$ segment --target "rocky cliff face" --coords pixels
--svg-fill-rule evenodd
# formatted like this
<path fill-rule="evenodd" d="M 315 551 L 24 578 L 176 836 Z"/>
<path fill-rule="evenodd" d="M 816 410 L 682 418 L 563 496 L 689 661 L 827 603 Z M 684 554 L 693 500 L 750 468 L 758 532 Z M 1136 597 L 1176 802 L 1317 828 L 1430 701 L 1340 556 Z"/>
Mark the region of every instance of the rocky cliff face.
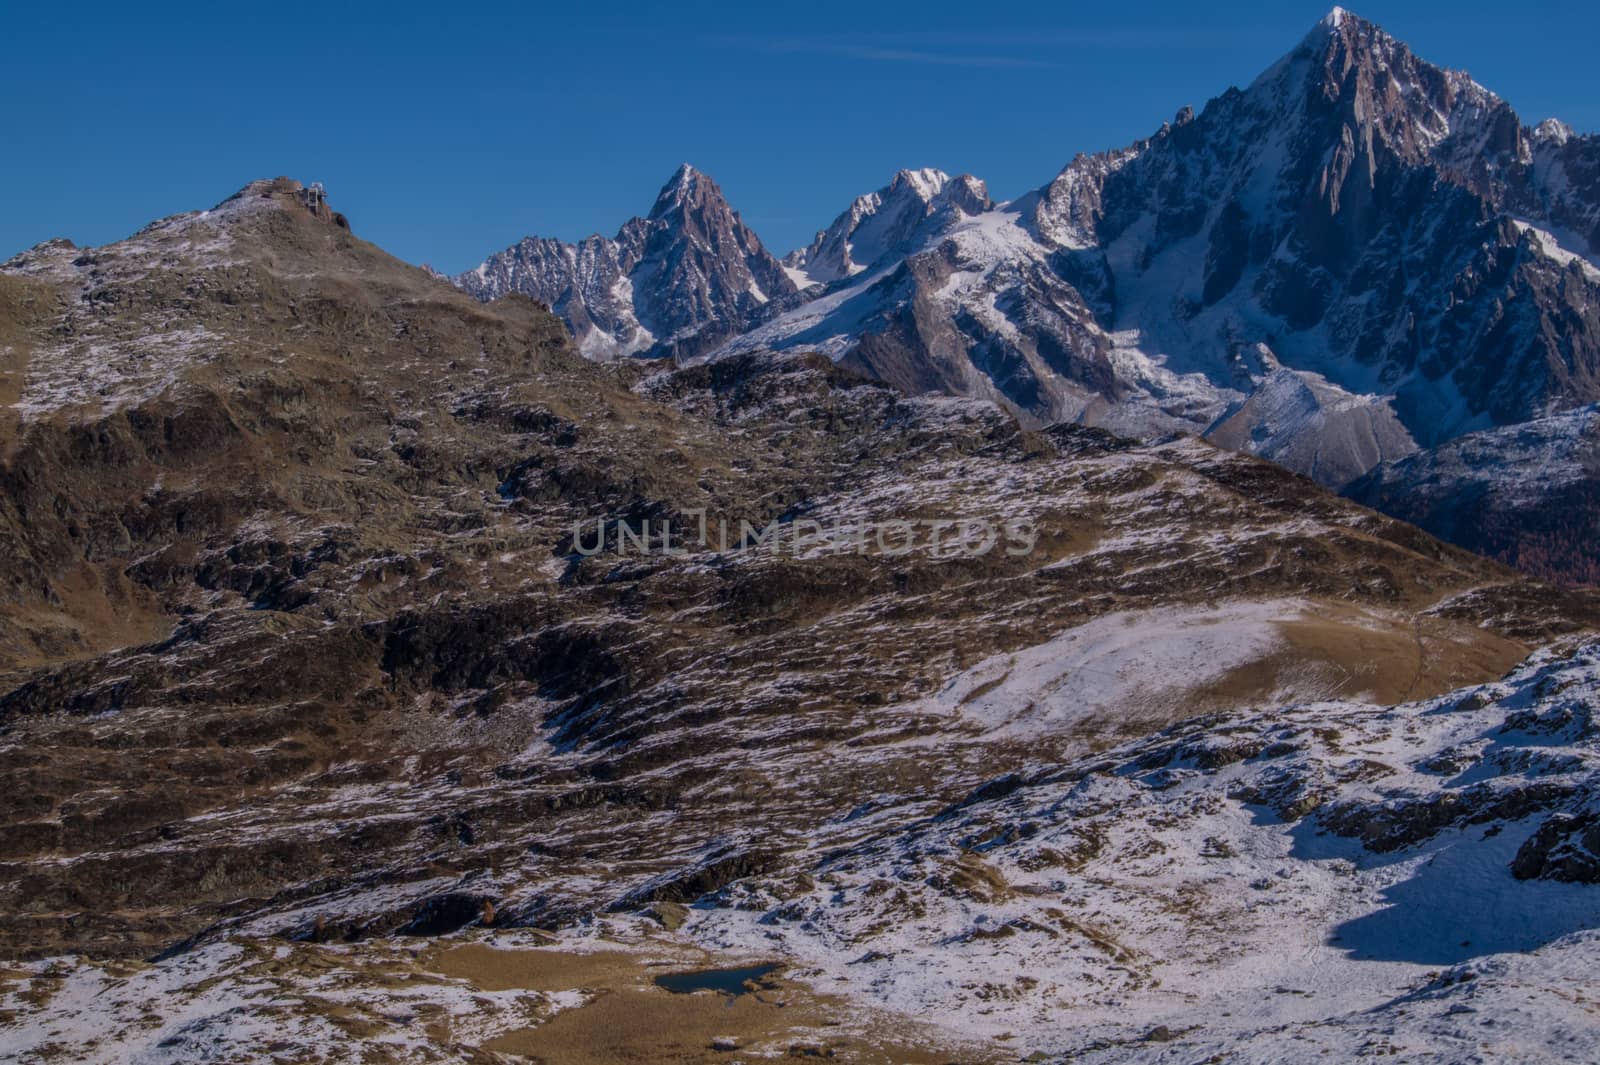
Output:
<path fill-rule="evenodd" d="M 485 301 L 515 292 L 544 302 L 568 325 L 584 355 L 601 360 L 624 355 L 658 356 L 693 353 L 738 333 L 798 291 L 793 281 L 730 207 L 715 182 L 686 163 L 662 189 L 648 215 L 625 223 L 614 239 L 593 236 L 575 245 L 530 236 L 454 280 L 465 290 Z"/>

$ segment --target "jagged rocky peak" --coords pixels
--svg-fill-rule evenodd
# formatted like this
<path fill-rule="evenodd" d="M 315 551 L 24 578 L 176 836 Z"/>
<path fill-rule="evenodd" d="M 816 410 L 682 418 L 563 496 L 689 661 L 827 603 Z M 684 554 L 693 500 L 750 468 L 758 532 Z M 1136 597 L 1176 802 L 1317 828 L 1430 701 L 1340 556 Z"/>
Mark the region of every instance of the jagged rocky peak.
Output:
<path fill-rule="evenodd" d="M 1279 106 L 1305 111 L 1308 117 L 1342 125 L 1390 151 L 1409 166 L 1433 162 L 1448 170 L 1447 177 L 1480 190 L 1488 171 L 1527 160 L 1527 147 L 1520 120 L 1507 104 L 1464 72 L 1436 66 L 1416 56 L 1409 47 L 1374 23 L 1338 8 L 1311 31 L 1298 49 L 1256 82 L 1251 93 L 1277 95 Z"/>
<path fill-rule="evenodd" d="M 889 190 L 909 189 L 925 201 L 933 199 L 950 179 L 947 174 L 937 168 L 921 168 L 919 169 L 900 169 L 894 176 L 889 186 Z"/>
<path fill-rule="evenodd" d="M 685 162 L 675 172 L 661 190 L 648 216 L 651 220 L 668 220 L 679 214 L 686 215 L 710 212 L 733 212 L 720 188 L 712 178 Z"/>
<path fill-rule="evenodd" d="M 648 214 L 625 222 L 613 239 L 594 235 L 574 245 L 548 238 L 527 237 L 453 280 L 458 286 L 486 301 L 517 291 L 546 303 L 568 325 L 582 352 L 592 358 L 694 353 L 757 322 L 769 305 L 792 299 L 799 289 L 729 203 L 712 177 L 685 162 L 661 188 Z"/>
<path fill-rule="evenodd" d="M 858 274 L 896 251 L 902 251 L 922 231 L 930 218 L 948 219 L 953 210 L 965 215 L 975 215 L 993 207 L 984 182 L 971 175 L 953 177 L 935 168 L 898 170 L 887 186 L 859 197 L 824 230 L 819 232 L 810 246 L 791 253 L 783 262 L 799 285 L 826 284 Z"/>
<path fill-rule="evenodd" d="M 1536 126 L 1533 134 L 1535 141 L 1541 144 L 1566 145 L 1576 134 L 1572 127 L 1566 123 L 1556 118 L 1547 118 Z"/>
<path fill-rule="evenodd" d="M 646 222 L 645 242 L 629 280 L 639 323 L 657 339 L 656 354 L 693 353 L 708 337 L 727 338 L 755 322 L 770 301 L 795 295 L 797 286 L 730 205 L 713 179 L 685 163 L 663 188 Z"/>
<path fill-rule="evenodd" d="M 693 246 L 695 250 L 729 256 L 744 264 L 736 280 L 742 290 L 751 290 L 763 300 L 793 291 L 793 286 L 776 261 L 730 205 L 717 183 L 708 175 L 685 162 L 661 190 L 641 229 L 649 241 L 659 248 L 681 243 Z M 714 270 L 716 265 L 709 262 L 702 265 Z M 637 224 L 631 221 L 625 231 Z"/>
<path fill-rule="evenodd" d="M 988 193 L 986 183 L 972 175 L 961 175 L 951 179 L 942 192 L 941 202 L 946 203 L 958 208 L 964 213 L 970 215 L 993 209 L 994 203 Z"/>
<path fill-rule="evenodd" d="M 1276 181 L 1279 204 L 1315 208 L 1337 215 L 1348 206 L 1359 216 L 1374 206 L 1364 192 L 1382 184 L 1381 172 L 1436 163 L 1460 184 L 1483 170 L 1477 158 L 1518 152 L 1520 124 L 1509 108 L 1465 74 L 1428 64 L 1375 24 L 1339 8 L 1311 30 L 1300 46 L 1258 78 L 1242 95 L 1228 93 L 1206 109 L 1201 134 L 1216 144 L 1238 139 L 1253 147 L 1247 166 L 1258 189 L 1264 181 Z M 1247 193 L 1251 178 L 1239 173 L 1234 194 Z M 1254 207 L 1247 194 L 1239 197 L 1247 211 Z"/>
<path fill-rule="evenodd" d="M 1476 158 L 1501 166 L 1526 156 L 1520 123 L 1508 105 L 1465 73 L 1429 64 L 1378 25 L 1338 7 L 1245 89 L 1231 88 L 1210 102 L 1197 114 L 1187 106 L 1149 138 L 1125 148 L 1075 158 L 1041 194 L 1037 206 L 1045 239 L 1070 246 L 1096 240 L 1101 183 L 1133 160 L 1157 150 L 1194 156 L 1193 164 L 1225 164 L 1235 171 L 1262 170 L 1254 192 L 1264 196 L 1269 178 L 1328 184 L 1311 164 L 1321 165 L 1331 149 L 1336 157 L 1358 155 L 1374 170 L 1382 159 L 1410 166 L 1440 164 L 1458 184 L 1480 177 L 1485 165 L 1472 165 Z M 1169 191 L 1183 193 L 1185 182 Z"/>

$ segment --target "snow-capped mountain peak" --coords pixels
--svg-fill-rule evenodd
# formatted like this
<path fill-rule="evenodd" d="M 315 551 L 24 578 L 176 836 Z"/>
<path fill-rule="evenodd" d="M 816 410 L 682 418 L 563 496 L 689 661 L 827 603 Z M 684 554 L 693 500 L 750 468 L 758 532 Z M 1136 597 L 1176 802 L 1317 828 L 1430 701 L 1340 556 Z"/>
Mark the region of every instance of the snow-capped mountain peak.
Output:
<path fill-rule="evenodd" d="M 1535 128 L 1533 134 L 1535 140 L 1542 144 L 1550 144 L 1561 146 L 1569 142 L 1576 134 L 1572 127 L 1559 119 L 1548 118 L 1538 124 Z"/>
<path fill-rule="evenodd" d="M 635 354 L 693 353 L 743 330 L 764 315 L 769 304 L 794 298 L 798 288 L 729 204 L 714 179 L 685 162 L 662 187 L 648 215 L 628 220 L 613 239 L 595 236 L 574 245 L 547 239 L 528 237 L 454 280 L 459 286 L 486 301 L 516 290 L 546 303 L 565 321 L 585 355 L 602 359 Z"/>
<path fill-rule="evenodd" d="M 784 261 L 792 277 L 806 284 L 827 284 L 859 274 L 894 252 L 904 250 L 925 228 L 926 220 L 954 209 L 968 215 L 979 213 L 992 206 L 983 182 L 969 174 L 954 178 L 936 168 L 898 170 L 887 186 L 857 198 L 828 228 L 818 233 L 811 245 L 790 254 Z"/>
<path fill-rule="evenodd" d="M 690 163 L 685 162 L 680 165 L 666 185 L 663 191 L 667 189 L 674 189 L 685 191 L 698 179 L 706 176 Z"/>
<path fill-rule="evenodd" d="M 896 173 L 889 186 L 891 191 L 903 188 L 907 188 L 924 201 L 931 201 L 950 179 L 949 175 L 935 168 L 923 168 L 919 169 L 902 169 Z"/>
<path fill-rule="evenodd" d="M 651 219 L 664 219 L 679 210 L 708 209 L 728 209 L 721 190 L 711 178 L 688 163 L 683 163 L 661 189 L 653 206 L 647 217 Z"/>

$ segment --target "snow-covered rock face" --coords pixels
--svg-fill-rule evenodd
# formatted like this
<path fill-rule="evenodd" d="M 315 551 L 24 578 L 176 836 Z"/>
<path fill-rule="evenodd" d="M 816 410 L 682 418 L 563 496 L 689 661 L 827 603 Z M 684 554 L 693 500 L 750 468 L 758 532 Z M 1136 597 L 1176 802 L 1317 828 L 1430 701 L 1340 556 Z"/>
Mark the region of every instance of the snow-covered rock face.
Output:
<path fill-rule="evenodd" d="M 1037 422 L 1080 421 L 1126 429 L 1110 411 L 1133 389 L 1111 362 L 1113 342 L 1099 327 L 1081 293 L 1057 274 L 1049 253 L 1030 233 L 1025 215 L 1014 207 L 1003 206 L 972 213 L 963 208 L 930 214 L 921 227 L 922 241 L 906 252 L 881 258 L 870 268 L 717 349 L 710 357 L 717 358 L 762 349 L 822 351 L 854 368 L 913 393 L 943 391 L 993 400 L 1023 412 Z"/>
<path fill-rule="evenodd" d="M 993 207 L 982 182 L 968 175 L 953 179 L 937 169 L 900 170 L 887 187 L 860 197 L 808 246 L 785 257 L 784 263 L 794 278 L 807 284 L 828 284 L 857 274 L 913 244 L 933 216 L 947 223 L 958 217 L 978 213 Z"/>
<path fill-rule="evenodd" d="M 962 1031 L 1023 1038 L 1014 1048 L 1050 1061 L 1246 1061 L 1353 1060 L 1379 1051 L 1417 1061 L 1595 1059 L 1600 1035 L 1580 1001 L 1593 994 L 1594 910 L 1600 875 L 1600 730 L 1600 644 L 1539 653 L 1504 681 L 1405 706 L 1323 702 L 1199 719 L 1099 756 L 995 779 L 933 817 L 898 818 L 892 804 L 817 830 L 816 862 L 792 875 L 733 885 L 693 915 L 685 933 L 707 946 L 775 951 L 797 958 L 819 984 L 858 1000 L 939 1018 Z"/>
<path fill-rule="evenodd" d="M 1227 377 L 1228 362 L 1245 346 L 1266 342 L 1285 367 L 1316 372 L 1350 393 L 1393 396 L 1396 413 L 1410 437 L 1427 447 L 1474 428 L 1523 420 L 1557 404 L 1587 401 L 1600 355 L 1600 285 L 1561 257 L 1590 255 L 1587 237 L 1565 248 L 1528 239 L 1514 222 L 1525 215 L 1567 234 L 1569 226 L 1547 216 L 1544 172 L 1532 166 L 1534 139 L 1506 104 L 1461 73 L 1431 67 L 1373 25 L 1347 14 L 1317 26 L 1302 44 L 1244 91 L 1230 90 L 1192 118 L 1186 113 L 1133 151 L 1077 161 L 1042 193 L 1035 217 L 1041 239 L 1063 249 L 1075 272 L 1101 279 L 1094 304 L 1103 323 L 1137 333 L 1137 349 L 1175 370 L 1200 373 L 1215 386 L 1252 391 Z"/>
<path fill-rule="evenodd" d="M 1254 454 L 1305 473 L 1330 486 L 1343 487 L 1375 465 L 1416 450 L 1410 434 L 1398 420 L 1388 397 L 1354 395 L 1327 382 L 1320 374 L 1279 368 L 1265 374 L 1245 401 L 1237 405 L 1208 429 L 1207 438 L 1234 450 Z"/>
<path fill-rule="evenodd" d="M 553 239 L 528 237 L 454 280 L 460 287 L 486 301 L 515 291 L 544 302 L 568 324 L 584 354 L 600 360 L 625 355 L 662 355 L 700 350 L 711 339 L 735 334 L 765 314 L 770 304 L 794 297 L 796 284 L 727 203 L 716 183 L 685 163 L 663 188 L 647 217 L 629 220 L 612 240 L 595 235 L 573 246 Z"/>

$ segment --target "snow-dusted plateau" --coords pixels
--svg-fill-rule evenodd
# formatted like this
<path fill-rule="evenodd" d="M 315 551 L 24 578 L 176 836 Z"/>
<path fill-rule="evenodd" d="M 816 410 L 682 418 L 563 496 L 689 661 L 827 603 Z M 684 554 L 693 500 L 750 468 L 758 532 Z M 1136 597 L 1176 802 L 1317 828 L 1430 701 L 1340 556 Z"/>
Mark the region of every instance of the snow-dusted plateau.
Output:
<path fill-rule="evenodd" d="M 1126 150 L 1078 158 L 1035 194 L 997 204 L 979 180 L 908 169 L 784 258 L 768 253 L 704 173 L 681 169 L 644 217 L 575 246 L 529 238 L 453 280 L 393 259 L 298 181 L 279 177 L 95 249 L 56 239 L 0 262 L 0 1060 L 31 1063 L 687 1063 L 827 1060 L 879 1064 L 1600 1061 L 1600 600 L 1591 581 L 1600 224 L 1600 141 L 1549 122 L 1531 128 L 1467 76 L 1429 66 L 1371 24 L 1337 10 L 1268 72 Z"/>

